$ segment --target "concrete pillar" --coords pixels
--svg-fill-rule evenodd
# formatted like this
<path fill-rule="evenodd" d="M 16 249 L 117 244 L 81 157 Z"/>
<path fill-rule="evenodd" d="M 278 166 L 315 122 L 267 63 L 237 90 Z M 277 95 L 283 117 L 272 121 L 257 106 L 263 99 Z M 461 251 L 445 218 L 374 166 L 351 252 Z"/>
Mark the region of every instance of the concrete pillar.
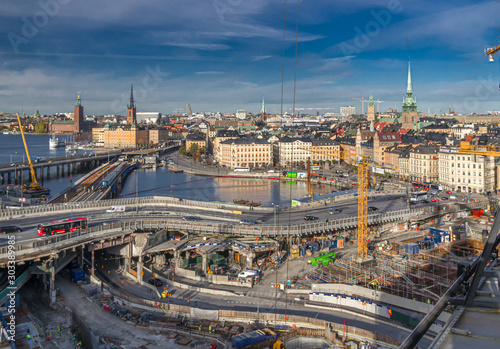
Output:
<path fill-rule="evenodd" d="M 129 269 L 131 269 L 131 265 L 132 251 L 132 246 L 130 241 L 128 244 L 128 251 L 127 262 L 127 266 L 126 271 L 128 272 Z"/>
<path fill-rule="evenodd" d="M 55 281 L 56 267 L 56 263 L 57 262 L 53 261 L 51 270 L 50 289 L 50 295 L 49 293 L 50 299 L 50 303 L 51 305 L 55 303 L 56 299 Z"/>
<path fill-rule="evenodd" d="M 84 246 L 82 245 L 81 249 L 81 253 L 78 258 L 78 264 L 79 268 L 82 268 L 83 269 L 84 253 Z"/>
<path fill-rule="evenodd" d="M 50 166 L 47 166 L 46 171 L 46 178 L 48 179 L 50 175 Z"/>
<path fill-rule="evenodd" d="M 33 177 L 32 179 L 31 171 L 28 171 L 28 176 L 29 174 L 28 178 L 30 183 L 33 182 Z"/>
<path fill-rule="evenodd" d="M 204 254 L 202 256 L 202 266 L 203 274 L 206 274 L 207 270 L 207 256 L 208 255 Z"/>
<path fill-rule="evenodd" d="M 94 262 L 94 251 L 92 248 L 91 255 L 91 274 L 93 277 L 95 273 Z"/>
<path fill-rule="evenodd" d="M 142 275 L 143 271 L 143 265 L 142 267 L 143 259 L 142 254 L 140 254 L 139 257 L 137 265 L 137 281 L 139 284 L 142 283 L 143 277 Z"/>

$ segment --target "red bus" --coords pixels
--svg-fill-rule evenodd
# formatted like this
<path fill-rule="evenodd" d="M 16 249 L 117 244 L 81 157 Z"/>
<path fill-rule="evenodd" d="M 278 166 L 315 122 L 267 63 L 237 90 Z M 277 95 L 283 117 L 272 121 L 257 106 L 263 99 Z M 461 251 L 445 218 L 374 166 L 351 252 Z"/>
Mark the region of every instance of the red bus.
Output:
<path fill-rule="evenodd" d="M 37 234 L 40 236 L 47 236 L 57 234 L 61 234 L 76 231 L 81 229 L 85 229 L 89 226 L 86 218 L 73 218 L 65 220 L 56 222 L 52 222 L 48 224 L 39 224 L 37 230 Z"/>

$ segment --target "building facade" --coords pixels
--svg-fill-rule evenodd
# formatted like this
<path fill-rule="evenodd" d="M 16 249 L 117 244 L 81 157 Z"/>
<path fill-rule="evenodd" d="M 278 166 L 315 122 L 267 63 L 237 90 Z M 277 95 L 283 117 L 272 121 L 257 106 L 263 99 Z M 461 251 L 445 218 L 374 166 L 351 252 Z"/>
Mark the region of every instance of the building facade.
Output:
<path fill-rule="evenodd" d="M 443 189 L 467 193 L 483 193 L 494 192 L 496 187 L 495 167 L 494 158 L 491 156 L 487 156 L 463 153 L 458 153 L 455 147 L 441 147 L 439 150 L 439 184 L 443 186 Z"/>
<path fill-rule="evenodd" d="M 437 146 L 429 145 L 420 145 L 410 150 L 409 165 L 409 176 L 411 180 L 423 182 L 438 182 L 439 176 L 439 156 L 438 152 L 439 148 Z"/>
<path fill-rule="evenodd" d="M 280 164 L 283 166 L 293 166 L 301 164 L 306 164 L 308 159 L 311 157 L 312 141 L 308 138 L 291 138 L 285 137 L 280 139 L 280 141 L 273 143 L 273 155 L 275 164 Z"/>
<path fill-rule="evenodd" d="M 265 140 L 242 138 L 237 139 L 231 139 L 220 142 L 220 152 L 218 159 L 220 165 L 230 168 L 240 167 L 261 168 L 266 168 L 272 165 L 272 145 Z"/>

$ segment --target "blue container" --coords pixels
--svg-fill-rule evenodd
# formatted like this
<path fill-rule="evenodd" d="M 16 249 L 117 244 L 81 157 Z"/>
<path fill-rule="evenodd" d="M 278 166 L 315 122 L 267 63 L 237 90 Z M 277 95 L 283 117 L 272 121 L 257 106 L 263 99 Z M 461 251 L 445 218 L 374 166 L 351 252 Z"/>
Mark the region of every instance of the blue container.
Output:
<path fill-rule="evenodd" d="M 324 240 L 323 243 L 323 247 L 326 248 L 330 248 L 332 244 L 331 240 Z"/>
<path fill-rule="evenodd" d="M 331 248 L 337 248 L 337 239 L 333 239 L 332 241 L 331 239 Z"/>
<path fill-rule="evenodd" d="M 301 247 L 300 250 L 300 256 L 302 256 L 306 255 L 306 249 L 308 248 L 304 247 Z"/>
<path fill-rule="evenodd" d="M 77 282 L 83 280 L 85 280 L 85 273 L 83 269 L 79 268 L 75 268 L 71 270 L 71 274 L 70 272 L 72 282 L 76 283 Z"/>

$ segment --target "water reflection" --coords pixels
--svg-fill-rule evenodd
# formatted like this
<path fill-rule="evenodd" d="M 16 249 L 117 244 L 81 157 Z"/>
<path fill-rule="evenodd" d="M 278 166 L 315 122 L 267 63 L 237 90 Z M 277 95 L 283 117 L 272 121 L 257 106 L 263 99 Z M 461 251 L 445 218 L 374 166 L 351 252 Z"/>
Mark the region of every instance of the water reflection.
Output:
<path fill-rule="evenodd" d="M 172 173 L 163 168 L 156 170 L 139 170 L 130 174 L 123 188 L 121 197 L 135 197 L 137 192 L 139 197 L 157 195 L 179 197 L 184 199 L 204 201 L 234 202 L 232 200 L 246 200 L 260 203 L 265 206 L 279 203 L 284 206 L 290 206 L 290 198 L 299 198 L 307 195 L 307 183 L 257 179 L 220 178 L 197 176 L 181 173 Z M 332 192 L 333 187 L 322 185 L 313 185 L 313 190 L 315 194 Z M 136 178 L 139 174 L 139 178 L 136 189 Z M 174 184 L 173 189 L 170 183 Z"/>

